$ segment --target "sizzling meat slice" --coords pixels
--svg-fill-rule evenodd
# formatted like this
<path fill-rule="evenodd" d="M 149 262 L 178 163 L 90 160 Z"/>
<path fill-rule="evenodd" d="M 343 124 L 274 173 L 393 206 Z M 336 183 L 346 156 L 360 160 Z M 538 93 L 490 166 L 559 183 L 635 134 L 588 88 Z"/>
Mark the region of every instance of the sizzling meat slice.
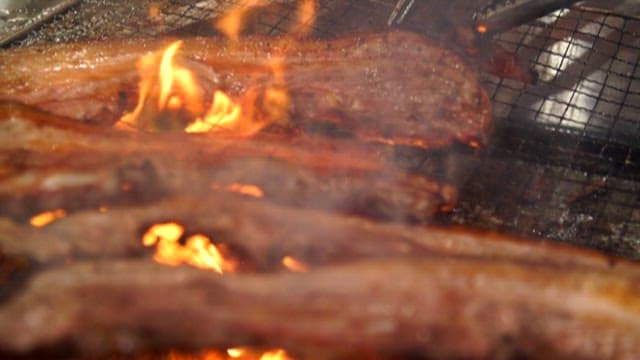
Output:
<path fill-rule="evenodd" d="M 0 354 L 16 354 L 66 345 L 86 356 L 176 348 L 224 348 L 243 345 L 283 347 L 302 358 L 354 358 L 368 353 L 373 358 L 419 357 L 491 358 L 496 356 L 546 358 L 634 358 L 640 334 L 640 265 L 565 246 L 519 240 L 493 234 L 382 223 L 314 210 L 297 210 L 231 194 L 214 193 L 208 196 L 174 198 L 157 203 L 103 211 L 88 210 L 70 215 L 40 229 L 0 220 L 0 246 L 4 259 L 28 258 L 33 268 L 13 271 L 21 281 L 9 295 L 6 287 L 0 287 Z M 168 220 L 184 225 L 186 235 L 203 234 L 230 251 L 229 256 L 241 263 L 240 274 L 218 274 L 211 271 L 161 266 L 152 261 L 153 249 L 143 246 L 141 236 L 151 225 Z M 308 265 L 309 273 L 289 274 L 280 262 L 289 255 Z M 20 271 L 28 272 L 26 282 Z"/>
<path fill-rule="evenodd" d="M 431 147 L 446 145 L 455 140 L 484 142 L 490 127 L 490 104 L 474 70 L 457 55 L 440 44 L 421 35 L 405 32 L 393 32 L 370 35 L 352 36 L 334 40 L 312 40 L 298 41 L 268 38 L 248 38 L 236 44 L 209 38 L 185 38 L 181 52 L 183 65 L 193 70 L 203 83 L 209 99 L 214 89 L 222 89 L 234 97 L 249 90 L 280 86 L 274 75 L 274 58 L 281 58 L 276 67 L 283 72 L 285 86 L 291 99 L 287 113 L 280 121 L 306 130 L 320 124 L 327 124 L 366 139 Z M 135 104 L 138 79 L 135 62 L 144 55 L 168 45 L 169 39 L 137 39 L 44 46 L 11 50 L 0 53 L 0 99 L 18 101 L 38 106 L 53 113 L 87 121 L 95 121 L 111 124 Z"/>
<path fill-rule="evenodd" d="M 504 260 L 437 258 L 408 259 L 397 258 L 390 260 L 368 260 L 324 267 L 305 274 L 272 273 L 224 276 L 192 269 L 162 267 L 147 260 L 77 261 L 63 267 L 54 267 L 35 276 L 17 297 L 0 308 L 0 350 L 22 352 L 54 344 L 66 344 L 88 356 L 167 348 L 223 348 L 251 345 L 286 348 L 291 354 L 302 359 L 395 358 L 507 358 L 635 359 L 640 341 L 640 289 L 638 277 L 585 269 L 553 268 Z"/>
<path fill-rule="evenodd" d="M 390 163 L 384 147 L 369 145 L 355 145 L 351 142 L 335 139 L 278 138 L 269 140 L 224 139 L 207 136 L 195 136 L 173 132 L 160 134 L 132 133 L 68 122 L 17 106 L 0 106 L 0 173 L 0 214 L 23 220 L 40 212 L 62 208 L 70 212 L 103 206 L 119 206 L 146 203 L 181 194 L 206 195 L 213 192 L 245 191 L 277 203 L 303 208 L 319 208 L 334 212 L 357 214 L 385 220 L 425 222 L 441 207 L 451 207 L 455 200 L 455 190 L 450 186 L 400 171 Z"/>
<path fill-rule="evenodd" d="M 472 258 L 505 259 L 557 268 L 580 268 L 618 272 L 640 277 L 640 267 L 637 263 L 606 256 L 596 252 L 543 241 L 531 241 L 495 234 L 459 229 L 445 229 L 375 221 L 360 217 L 329 213 L 315 209 L 298 209 L 232 193 L 214 192 L 207 195 L 178 196 L 147 204 L 123 207 L 112 207 L 103 212 L 97 208 L 78 211 L 57 220 L 42 228 L 35 228 L 6 219 L 0 222 L 0 248 L 9 255 L 26 255 L 43 265 L 54 265 L 70 259 L 82 259 L 139 257 L 149 253 L 148 248 L 141 246 L 140 235 L 153 224 L 172 220 L 183 225 L 187 232 L 204 234 L 239 251 L 241 259 L 252 268 L 270 271 L 281 269 L 280 258 L 290 255 L 315 267 L 335 263 L 367 258 L 382 258 L 431 255 Z"/>

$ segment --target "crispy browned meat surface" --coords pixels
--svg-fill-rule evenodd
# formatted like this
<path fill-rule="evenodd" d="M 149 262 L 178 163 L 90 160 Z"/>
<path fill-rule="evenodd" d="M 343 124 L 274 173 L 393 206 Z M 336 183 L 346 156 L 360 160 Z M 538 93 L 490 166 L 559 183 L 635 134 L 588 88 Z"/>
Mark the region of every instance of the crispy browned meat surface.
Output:
<path fill-rule="evenodd" d="M 636 263 L 605 256 L 592 251 L 576 249 L 569 246 L 540 241 L 532 242 L 506 236 L 454 229 L 426 228 L 402 224 L 380 223 L 366 218 L 333 214 L 313 209 L 298 209 L 228 193 L 213 193 L 199 196 L 181 196 L 138 206 L 114 207 L 103 213 L 96 208 L 73 213 L 39 229 L 6 220 L 0 223 L 0 233 L 8 235 L 0 239 L 0 247 L 7 253 L 13 255 L 27 255 L 42 264 L 56 264 L 65 259 L 78 259 L 138 257 L 149 252 L 140 243 L 140 236 L 149 225 L 170 220 L 183 224 L 188 232 L 200 232 L 240 250 L 247 263 L 265 271 L 280 269 L 280 259 L 288 254 L 315 266 L 364 258 L 436 255 L 486 258 L 491 259 L 509 259 L 523 263 L 534 263 L 559 269 L 568 268 L 590 268 L 605 271 L 615 269 L 631 274 L 640 275 L 640 268 Z"/>
<path fill-rule="evenodd" d="M 574 248 L 458 229 L 441 229 L 411 225 L 456 200 L 452 188 L 396 169 L 386 146 L 349 140 L 284 136 L 270 132 L 252 140 L 177 133 L 126 132 L 75 120 L 89 120 L 110 126 L 131 100 L 117 101 L 121 94 L 131 95 L 137 81 L 134 64 L 139 55 L 167 44 L 162 40 L 142 40 L 53 47 L 10 51 L 0 54 L 0 69 L 9 75 L 0 80 L 0 97 L 75 118 L 59 118 L 15 104 L 0 104 L 0 272 L 0 357 L 26 355 L 59 349 L 76 351 L 81 357 L 177 348 L 196 349 L 249 345 L 285 348 L 300 358 L 603 358 L 634 359 L 640 340 L 640 264 Z M 327 122 L 364 138 L 433 147 L 485 137 L 490 117 L 486 98 L 472 71 L 453 54 L 412 33 L 394 33 L 323 41 L 291 43 L 250 40 L 232 49 L 208 39 L 186 39 L 183 61 L 205 79 L 209 90 L 222 87 L 233 95 L 251 84 L 271 85 L 264 56 L 267 49 L 286 55 L 287 83 L 293 97 L 290 122 L 304 129 L 314 122 Z M 152 260 L 154 249 L 142 245 L 141 237 L 152 225 L 169 221 L 180 223 L 188 235 L 203 234 L 239 263 L 239 273 L 222 275 L 192 268 L 160 266 Z M 68 214 L 39 229 L 24 222 L 36 212 L 61 207 Z M 290 274 L 281 262 L 290 255 L 310 268 L 308 273 Z M 235 183 L 258 187 L 265 197 L 257 198 L 228 190 Z M 24 65 L 7 61 L 22 56 Z"/>
<path fill-rule="evenodd" d="M 387 358 L 513 358 L 517 357 L 534 358 L 634 359 L 637 354 L 640 330 L 640 298 L 638 278 L 605 271 L 569 268 L 559 271 L 554 268 L 505 260 L 436 258 L 410 259 L 398 258 L 391 260 L 371 260 L 324 267 L 305 274 L 272 273 L 223 276 L 187 268 L 166 268 L 145 260 L 78 261 L 37 274 L 21 294 L 0 308 L 0 349 L 22 351 L 58 343 L 67 343 L 84 354 L 91 355 L 175 347 L 197 348 L 208 347 L 222 348 L 248 344 L 287 348 L 290 353 L 306 359 Z"/>
<path fill-rule="evenodd" d="M 345 141 L 325 139 L 303 139 L 274 141 L 262 140 L 223 139 L 177 133 L 157 134 L 131 134 L 110 129 L 65 122 L 19 106 L 0 106 L 0 193 L 0 214 L 18 219 L 26 219 L 42 211 L 62 208 L 71 211 L 102 206 L 133 205 L 182 194 L 204 195 L 216 191 L 228 191 L 233 184 L 259 187 L 266 200 L 297 207 L 319 208 L 337 212 L 363 215 L 388 220 L 424 222 L 443 206 L 450 207 L 455 200 L 455 190 L 450 186 L 400 171 L 388 161 L 390 156 L 380 147 L 358 146 Z"/>
<path fill-rule="evenodd" d="M 2 213 L 25 216 L 24 210 L 63 208 L 70 210 L 68 215 L 41 229 L 0 218 L 0 266 L 9 270 L 0 286 L 0 355 L 17 355 L 45 349 L 75 349 L 83 356 L 185 347 L 190 349 L 244 345 L 281 346 L 304 358 L 346 358 L 369 353 L 372 358 L 409 356 L 488 357 L 501 354 L 559 357 L 628 357 L 637 341 L 639 265 L 564 246 L 526 242 L 497 235 L 384 223 L 345 214 L 344 206 L 358 206 L 360 214 L 377 208 L 405 215 L 443 196 L 441 186 L 390 167 L 382 147 L 363 146 L 338 140 L 237 140 L 169 133 L 153 134 L 123 132 L 56 119 L 17 105 L 1 106 L 0 136 Z M 181 268 L 164 268 L 151 261 L 151 250 L 141 244 L 141 235 L 154 223 L 178 221 L 189 234 L 203 234 L 229 249 L 244 273 L 220 277 L 212 272 Z M 251 182 L 264 188 L 264 200 L 212 189 L 211 183 L 227 184 L 232 181 Z M 283 274 L 282 257 L 290 255 L 311 267 L 310 274 Z M 108 204 L 106 212 L 97 207 Z"/>
<path fill-rule="evenodd" d="M 144 206 L 111 209 L 105 213 L 89 210 L 69 215 L 40 230 L 0 220 L 0 247 L 7 258 L 29 257 L 37 264 L 31 277 L 0 304 L 0 352 L 13 354 L 69 344 L 84 355 L 181 347 L 192 348 L 255 345 L 284 347 L 303 358 L 347 358 L 364 353 L 376 358 L 409 355 L 428 357 L 462 357 L 525 356 L 537 358 L 634 358 L 640 327 L 640 265 L 569 247 L 541 242 L 529 242 L 498 235 L 381 223 L 314 210 L 297 210 L 228 194 L 213 194 L 208 196 L 176 198 Z M 246 273 L 221 276 L 209 271 L 158 266 L 152 262 L 150 251 L 141 244 L 140 236 L 150 224 L 172 220 L 184 225 L 188 233 L 203 233 L 232 250 Z M 310 273 L 288 275 L 279 261 L 288 254 L 309 265 Z"/>
<path fill-rule="evenodd" d="M 484 142 L 490 127 L 490 103 L 472 68 L 453 52 L 421 35 L 403 32 L 355 36 L 329 41 L 311 40 L 298 42 L 263 38 L 251 38 L 231 46 L 219 40 L 200 38 L 185 39 L 182 50 L 183 62 L 197 73 L 209 91 L 220 88 L 232 94 L 242 93 L 250 87 L 266 87 L 274 84 L 272 57 L 282 56 L 285 82 L 292 99 L 289 114 L 291 124 L 305 129 L 315 123 L 329 123 L 364 138 L 430 147 L 445 145 L 454 140 Z M 68 44 L 10 50 L 0 53 L 0 71 L 4 75 L 0 82 L 0 99 L 24 102 L 57 114 L 88 121 L 112 123 L 135 103 L 135 89 L 137 85 L 136 60 L 149 52 L 163 48 L 170 41 L 153 39 L 136 39 L 94 43 Z"/>

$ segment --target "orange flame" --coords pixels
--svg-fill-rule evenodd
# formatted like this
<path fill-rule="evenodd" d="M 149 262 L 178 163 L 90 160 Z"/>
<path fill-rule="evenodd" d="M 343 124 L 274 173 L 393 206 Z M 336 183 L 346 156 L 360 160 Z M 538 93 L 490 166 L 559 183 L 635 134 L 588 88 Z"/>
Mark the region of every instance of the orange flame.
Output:
<path fill-rule="evenodd" d="M 180 225 L 174 222 L 168 222 L 154 225 L 143 235 L 142 242 L 144 246 L 150 247 L 156 245 L 156 252 L 153 259 L 162 264 L 172 266 L 177 266 L 185 264 L 204 269 L 216 271 L 221 274 L 225 272 L 232 272 L 236 270 L 237 266 L 236 262 L 225 258 L 216 245 L 214 245 L 208 237 L 200 234 L 193 235 L 187 238 L 183 246 L 179 241 L 184 234 L 184 228 Z"/>
<path fill-rule="evenodd" d="M 215 23 L 215 27 L 233 41 L 238 41 L 243 25 L 246 14 L 253 8 L 266 6 L 273 1 L 270 0 L 244 0 L 239 2 L 236 6 L 231 9 L 219 20 Z M 317 9 L 316 0 L 301 0 L 297 11 L 296 22 L 291 28 L 289 32 L 294 35 L 303 36 L 307 35 L 310 31 L 315 21 Z"/>
<path fill-rule="evenodd" d="M 266 90 L 262 102 L 262 108 L 265 114 L 266 119 L 273 121 L 279 119 L 282 121 L 286 120 L 288 116 L 287 112 L 289 107 L 290 99 L 288 92 L 286 89 L 285 70 L 284 58 L 276 56 L 274 56 L 269 63 L 269 65 L 273 78 L 274 85 Z"/>
<path fill-rule="evenodd" d="M 227 354 L 230 359 L 253 360 L 293 360 L 287 353 L 284 349 L 276 349 L 263 352 L 255 350 L 245 347 L 237 347 L 233 348 L 227 349 Z"/>
<path fill-rule="evenodd" d="M 227 36 L 230 40 L 236 41 L 239 39 L 239 35 L 242 30 L 244 19 L 247 12 L 256 7 L 260 7 L 268 5 L 271 1 L 267 0 L 244 0 L 239 2 L 236 6 L 228 11 L 225 16 L 216 22 L 215 27 Z"/>
<path fill-rule="evenodd" d="M 265 353 L 260 356 L 260 360 L 289 360 L 291 359 L 284 350 L 280 349 L 277 350 L 269 351 Z"/>
<path fill-rule="evenodd" d="M 63 209 L 56 209 L 58 210 L 49 211 L 38 214 L 30 218 L 30 224 L 34 227 L 39 228 L 44 227 L 54 221 L 66 216 L 67 212 Z"/>
<path fill-rule="evenodd" d="M 272 54 L 272 60 L 266 65 L 273 76 L 272 86 L 262 87 L 251 87 L 243 94 L 237 94 L 233 97 L 219 89 L 214 91 L 209 108 L 204 107 L 203 91 L 193 72 L 176 61 L 182 41 L 176 41 L 168 46 L 164 51 L 142 57 L 137 64 L 141 79 L 139 83 L 139 98 L 135 108 L 129 113 L 124 114 L 115 126 L 124 129 L 138 128 L 146 130 L 170 129 L 178 127 L 184 128 L 187 133 L 219 132 L 239 136 L 252 136 L 270 123 L 287 120 L 290 98 L 286 87 L 284 58 L 276 54 Z M 232 40 L 238 40 L 246 14 L 250 9 L 268 5 L 273 0 L 242 0 L 221 19 L 215 25 Z M 317 0 L 300 0 L 295 23 L 291 28 L 290 33 L 300 36 L 308 34 L 316 18 Z"/>
<path fill-rule="evenodd" d="M 226 360 L 227 358 L 223 352 L 215 350 L 207 350 L 200 352 L 196 354 L 190 353 L 184 353 L 177 351 L 173 350 L 166 356 L 166 360 Z M 148 358 L 146 357 L 141 357 L 140 360 Z M 165 357 L 161 358 L 165 359 Z"/>
<path fill-rule="evenodd" d="M 293 272 L 308 272 L 309 270 L 307 265 L 302 262 L 297 260 L 294 258 L 290 256 L 285 256 L 282 260 L 282 264 L 288 269 Z"/>
<path fill-rule="evenodd" d="M 297 24 L 295 24 L 290 33 L 301 37 L 309 34 L 315 22 L 317 7 L 316 0 L 302 0 L 299 6 L 297 13 Z"/>
<path fill-rule="evenodd" d="M 258 198 L 263 198 L 264 194 L 263 190 L 258 187 L 254 185 L 248 185 L 236 183 L 229 185 L 228 189 L 233 192 L 239 193 L 241 194 Z"/>
<path fill-rule="evenodd" d="M 198 118 L 184 130 L 188 133 L 199 133 L 208 132 L 216 130 L 240 130 L 235 133 L 244 133 L 251 134 L 255 132 L 254 128 L 250 126 L 243 129 L 242 128 L 246 123 L 238 121 L 242 112 L 241 107 L 233 102 L 227 95 L 220 91 L 215 91 L 211 107 L 203 119 Z"/>
<path fill-rule="evenodd" d="M 214 190 L 225 190 L 231 192 L 239 193 L 240 194 L 257 198 L 261 198 L 264 197 L 264 191 L 259 187 L 255 185 L 249 184 L 233 183 L 225 187 L 218 185 L 220 184 L 213 183 L 210 187 Z"/>
<path fill-rule="evenodd" d="M 175 57 L 183 41 L 176 41 L 168 46 L 161 54 L 153 54 L 142 57 L 138 62 L 138 70 L 141 75 L 141 80 L 139 86 L 140 92 L 138 102 L 134 111 L 123 116 L 116 126 L 122 128 L 130 128 L 135 127 L 150 128 L 149 119 L 143 119 L 144 108 L 149 106 L 157 97 L 156 111 L 161 112 L 167 109 L 171 110 L 184 109 L 189 113 L 195 115 L 200 114 L 203 110 L 201 90 L 193 74 L 189 69 L 175 63 Z"/>
<path fill-rule="evenodd" d="M 193 73 L 188 69 L 176 63 L 175 59 L 182 42 L 178 41 L 168 46 L 162 53 L 145 56 L 138 63 L 138 70 L 141 75 L 139 100 L 134 110 L 123 116 L 115 126 L 123 129 L 140 128 L 155 131 L 154 118 L 164 111 L 176 113 L 183 109 L 194 120 L 185 126 L 185 131 L 189 133 L 216 133 L 221 132 L 238 136 L 250 136 L 256 133 L 269 123 L 286 118 L 288 106 L 288 96 L 282 85 L 284 79 L 282 65 L 275 64 L 270 67 L 274 74 L 275 86 L 266 88 L 261 95 L 250 89 L 237 102 L 220 90 L 214 92 L 210 107 L 205 114 L 202 98 L 202 91 Z M 259 97 L 263 101 L 259 104 L 255 103 Z"/>
<path fill-rule="evenodd" d="M 236 348 L 230 348 L 225 351 L 213 350 L 205 350 L 198 353 L 185 353 L 175 350 L 170 352 L 166 358 L 169 360 L 229 360 L 233 359 L 244 360 L 294 360 L 284 350 L 278 349 L 263 351 L 246 347 L 238 347 Z"/>

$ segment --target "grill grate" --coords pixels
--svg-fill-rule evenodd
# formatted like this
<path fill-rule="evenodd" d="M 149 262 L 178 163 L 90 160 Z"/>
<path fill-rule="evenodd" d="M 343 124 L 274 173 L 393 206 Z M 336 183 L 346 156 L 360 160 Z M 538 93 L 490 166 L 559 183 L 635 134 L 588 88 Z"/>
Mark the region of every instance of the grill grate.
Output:
<path fill-rule="evenodd" d="M 596 248 L 640 259 L 640 120 L 640 70 L 638 66 L 640 55 L 640 20 L 591 9 L 574 9 L 561 11 L 503 35 L 498 40 L 506 48 L 531 61 L 542 78 L 538 85 L 529 88 L 512 81 L 487 76 L 486 82 L 493 100 L 497 128 L 494 140 L 472 180 L 462 190 L 463 202 L 451 221 L 460 224 L 468 224 L 530 236 L 545 237 Z"/>
<path fill-rule="evenodd" d="M 528 87 L 513 81 L 485 76 L 485 81 L 493 102 L 495 115 L 495 135 L 489 148 L 479 156 L 472 159 L 475 171 L 462 182 L 460 204 L 456 211 L 438 220 L 448 224 L 459 224 L 535 237 L 543 237 L 600 249 L 640 260 L 640 68 L 640 19 L 594 9 L 576 8 L 571 10 L 563 10 L 499 36 L 497 40 L 501 45 L 533 63 L 541 76 L 538 85 Z M 14 45 L 21 46 L 37 43 L 138 35 L 152 36 L 181 29 L 187 33 L 208 34 L 212 32 L 209 19 L 222 14 L 229 7 L 230 1 L 145 0 L 124 6 L 118 0 L 87 0 Z M 319 1 L 318 19 L 313 28 L 314 36 L 330 36 L 348 32 L 384 27 L 395 0 L 330 1 Z M 256 14 L 251 23 L 253 32 L 274 35 L 286 32 L 295 17 L 295 1 L 277 1 Z M 161 12 L 156 16 L 150 16 L 155 6 Z"/>

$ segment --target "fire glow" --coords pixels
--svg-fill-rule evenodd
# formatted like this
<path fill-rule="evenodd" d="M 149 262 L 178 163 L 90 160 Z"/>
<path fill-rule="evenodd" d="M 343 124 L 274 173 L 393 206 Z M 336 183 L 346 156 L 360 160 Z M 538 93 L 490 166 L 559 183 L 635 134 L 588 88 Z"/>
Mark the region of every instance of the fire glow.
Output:
<path fill-rule="evenodd" d="M 250 137 L 271 123 L 287 121 L 290 99 L 286 86 L 284 55 L 274 52 L 265 63 L 263 70 L 272 76 L 268 85 L 247 84 L 247 88 L 241 93 L 228 93 L 218 85 L 211 95 L 207 95 L 194 71 L 185 65 L 186 61 L 179 56 L 185 42 L 178 40 L 169 45 L 162 51 L 144 56 L 137 63 L 137 69 L 140 76 L 138 101 L 134 109 L 120 118 L 115 127 L 128 130 L 135 129 L 150 131 L 167 130 L 183 130 L 188 133 L 219 133 L 233 136 Z M 272 1 L 260 0 L 243 0 L 215 24 L 233 42 L 237 42 L 247 13 L 250 9 L 267 5 Z M 306 36 L 315 20 L 317 4 L 315 0 L 301 0 L 295 21 L 289 33 L 296 36 Z"/>
<path fill-rule="evenodd" d="M 300 261 L 290 256 L 285 256 L 282 260 L 282 264 L 288 269 L 293 272 L 308 272 L 309 270 L 307 265 Z"/>
<path fill-rule="evenodd" d="M 265 65 L 265 71 L 272 73 L 273 78 L 272 85 L 262 88 L 250 88 L 243 94 L 233 97 L 220 89 L 214 90 L 208 109 L 205 105 L 204 92 L 193 72 L 178 61 L 179 51 L 183 45 L 183 41 L 176 41 L 160 53 L 147 55 L 138 61 L 138 69 L 140 76 L 138 103 L 133 111 L 122 116 L 120 120 L 115 126 L 122 129 L 140 129 L 149 131 L 182 129 L 188 133 L 223 133 L 231 135 L 248 137 L 260 131 L 264 126 L 277 121 L 283 120 L 286 116 L 289 105 L 289 98 L 284 85 L 284 78 L 282 74 L 281 59 L 275 57 L 269 64 Z"/>
<path fill-rule="evenodd" d="M 284 349 L 261 350 L 249 347 L 233 347 L 235 348 L 230 348 L 225 351 L 217 350 L 206 350 L 196 354 L 190 353 L 184 353 L 176 351 L 170 352 L 167 357 L 168 360 L 241 360 L 294 360 Z"/>
<path fill-rule="evenodd" d="M 281 349 L 271 350 L 264 352 L 257 351 L 250 348 L 239 347 L 237 348 L 231 348 L 227 350 L 227 354 L 230 359 L 251 360 L 249 359 L 264 360 L 293 360 L 285 351 Z"/>
<path fill-rule="evenodd" d="M 243 27 L 243 23 L 246 16 L 249 11 L 255 8 L 260 8 L 268 5 L 274 1 L 271 0 L 242 0 L 237 3 L 237 5 L 228 11 L 225 16 L 215 22 L 214 26 L 220 31 L 233 41 L 238 41 Z M 296 16 L 296 21 L 289 31 L 290 34 L 296 36 L 304 36 L 309 33 L 313 24 L 315 23 L 317 4 L 316 0 L 300 0 Z"/>
<path fill-rule="evenodd" d="M 174 222 L 167 222 L 154 225 L 143 235 L 142 242 L 144 246 L 149 247 L 156 246 L 156 251 L 154 255 L 154 260 L 162 264 L 172 266 L 178 266 L 184 264 L 207 270 L 212 270 L 220 274 L 228 272 L 235 272 L 238 264 L 234 261 L 226 258 L 220 250 L 207 236 L 200 234 L 193 235 L 188 237 L 183 245 L 180 240 L 184 234 L 184 228 L 180 225 Z"/>
<path fill-rule="evenodd" d="M 216 183 L 211 184 L 211 189 L 217 191 L 222 190 L 239 194 L 256 198 L 260 198 L 264 197 L 264 191 L 260 187 L 251 184 L 233 183 L 227 186 L 222 186 Z"/>
<path fill-rule="evenodd" d="M 34 227 L 39 228 L 44 227 L 48 225 L 54 221 L 66 216 L 66 211 L 63 209 L 56 209 L 58 210 L 49 211 L 38 214 L 30 218 L 30 224 Z"/>

